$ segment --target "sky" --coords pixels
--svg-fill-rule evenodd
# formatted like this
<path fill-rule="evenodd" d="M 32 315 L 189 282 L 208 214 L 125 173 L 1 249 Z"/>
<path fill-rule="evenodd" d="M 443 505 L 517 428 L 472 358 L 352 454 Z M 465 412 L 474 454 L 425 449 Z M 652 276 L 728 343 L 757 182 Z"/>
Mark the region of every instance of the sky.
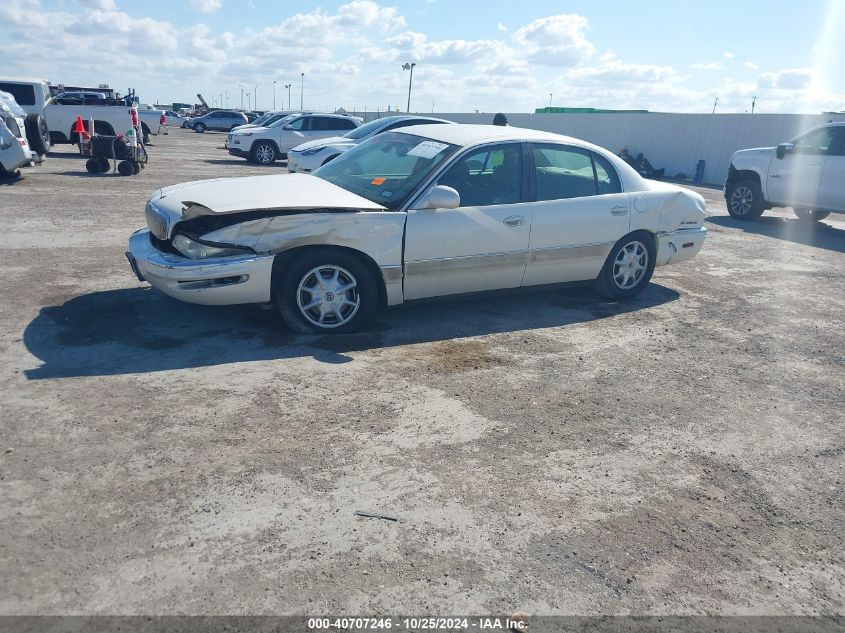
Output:
<path fill-rule="evenodd" d="M 289 108 L 287 83 L 293 106 L 316 110 L 406 110 L 409 74 L 401 65 L 414 62 L 411 110 L 418 112 L 528 112 L 547 105 L 680 112 L 712 112 L 732 113 L 749 111 L 756 96 L 755 112 L 815 113 L 845 109 L 845 0 L 725 0 L 661 2 L 604 0 L 600 2 L 464 0 L 352 0 L 318 3 L 275 0 L 0 0 L 0 75 L 43 78 L 57 84 L 93 86 L 104 83 L 124 92 L 132 86 L 144 102 L 194 102 L 199 91 L 212 106 L 234 107 L 245 106 L 270 109 Z"/>

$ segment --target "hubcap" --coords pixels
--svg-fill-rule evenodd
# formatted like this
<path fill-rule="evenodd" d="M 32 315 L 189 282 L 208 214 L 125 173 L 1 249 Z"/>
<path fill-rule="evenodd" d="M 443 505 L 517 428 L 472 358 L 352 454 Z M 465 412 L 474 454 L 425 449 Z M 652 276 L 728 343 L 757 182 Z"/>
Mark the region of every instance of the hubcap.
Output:
<path fill-rule="evenodd" d="M 267 163 L 272 162 L 274 153 L 274 151 L 271 146 L 265 145 L 260 145 L 256 150 L 256 156 L 259 162 L 263 163 Z"/>
<path fill-rule="evenodd" d="M 636 286 L 642 279 L 648 267 L 648 251 L 644 244 L 638 241 L 634 241 L 629 243 L 620 249 L 614 261 L 613 270 L 613 278 L 616 285 L 623 290 L 627 290 Z"/>
<path fill-rule="evenodd" d="M 730 198 L 730 206 L 732 211 L 737 215 L 744 215 L 751 211 L 753 204 L 753 193 L 749 187 L 743 186 L 735 189 Z"/>
<path fill-rule="evenodd" d="M 358 311 L 361 299 L 357 289 L 357 281 L 351 273 L 342 267 L 331 265 L 316 267 L 304 275 L 297 289 L 297 304 L 302 314 L 311 324 L 320 328 L 337 328 L 350 322 Z"/>

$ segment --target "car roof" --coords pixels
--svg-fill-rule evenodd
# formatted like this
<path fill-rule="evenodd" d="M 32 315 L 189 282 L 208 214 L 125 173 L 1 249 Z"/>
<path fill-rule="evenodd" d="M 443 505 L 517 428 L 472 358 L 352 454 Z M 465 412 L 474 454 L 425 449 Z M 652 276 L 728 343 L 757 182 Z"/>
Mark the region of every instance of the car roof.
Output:
<path fill-rule="evenodd" d="M 454 123 L 444 119 L 422 115 L 405 114 L 403 115 L 393 115 L 380 117 L 369 122 L 375 121 L 386 122 L 384 123 L 408 120 L 423 120 L 444 123 Z"/>
<path fill-rule="evenodd" d="M 419 125 L 404 131 L 400 129 L 396 133 L 404 133 L 422 136 L 441 142 L 462 146 L 468 146 L 487 141 L 523 140 L 560 142 L 592 148 L 601 149 L 582 140 L 553 133 L 532 129 L 504 126 L 473 124 L 461 124 L 449 125 L 434 124 L 430 125 Z"/>

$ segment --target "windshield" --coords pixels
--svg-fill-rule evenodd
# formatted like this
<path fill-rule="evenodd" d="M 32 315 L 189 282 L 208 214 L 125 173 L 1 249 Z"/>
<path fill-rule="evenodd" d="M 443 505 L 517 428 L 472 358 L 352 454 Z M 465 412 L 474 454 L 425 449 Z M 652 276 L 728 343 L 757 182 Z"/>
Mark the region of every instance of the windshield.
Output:
<path fill-rule="evenodd" d="M 393 210 L 398 210 L 428 176 L 449 156 L 455 152 L 457 146 L 414 135 L 395 132 L 388 132 L 369 139 L 314 171 L 313 175 Z"/>
<path fill-rule="evenodd" d="M 297 114 L 292 114 L 290 115 L 286 115 L 275 121 L 266 125 L 266 127 L 277 127 L 284 124 L 288 122 L 292 119 L 301 115 Z"/>
<path fill-rule="evenodd" d="M 370 122 L 352 130 L 343 135 L 344 138 L 359 140 L 376 131 L 385 126 L 388 123 L 380 119 L 375 120 Z"/>

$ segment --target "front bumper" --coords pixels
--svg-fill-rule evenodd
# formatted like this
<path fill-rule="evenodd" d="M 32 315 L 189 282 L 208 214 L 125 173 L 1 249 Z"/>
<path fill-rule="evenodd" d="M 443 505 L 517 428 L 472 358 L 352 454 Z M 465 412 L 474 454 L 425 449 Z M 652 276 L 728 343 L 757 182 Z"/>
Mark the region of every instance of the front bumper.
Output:
<path fill-rule="evenodd" d="M 287 169 L 291 172 L 296 173 L 310 173 L 319 166 L 319 160 L 316 155 L 314 156 L 304 156 L 299 153 L 289 152 L 288 155 Z"/>
<path fill-rule="evenodd" d="M 243 158 L 249 158 L 249 151 L 246 151 L 239 148 L 234 148 L 230 146 L 228 149 L 228 154 L 236 156 Z"/>
<path fill-rule="evenodd" d="M 141 279 L 169 296 L 190 303 L 209 305 L 221 305 L 268 302 L 271 298 L 271 281 L 274 255 L 250 255 L 202 260 L 193 260 L 160 251 L 151 244 L 149 230 L 142 229 L 135 232 L 129 239 L 129 248 L 126 254 L 134 273 Z"/>
<path fill-rule="evenodd" d="M 671 232 L 657 234 L 657 255 L 656 266 L 679 263 L 693 258 L 700 250 L 708 235 L 708 229 L 702 226 L 693 228 L 681 229 Z"/>

